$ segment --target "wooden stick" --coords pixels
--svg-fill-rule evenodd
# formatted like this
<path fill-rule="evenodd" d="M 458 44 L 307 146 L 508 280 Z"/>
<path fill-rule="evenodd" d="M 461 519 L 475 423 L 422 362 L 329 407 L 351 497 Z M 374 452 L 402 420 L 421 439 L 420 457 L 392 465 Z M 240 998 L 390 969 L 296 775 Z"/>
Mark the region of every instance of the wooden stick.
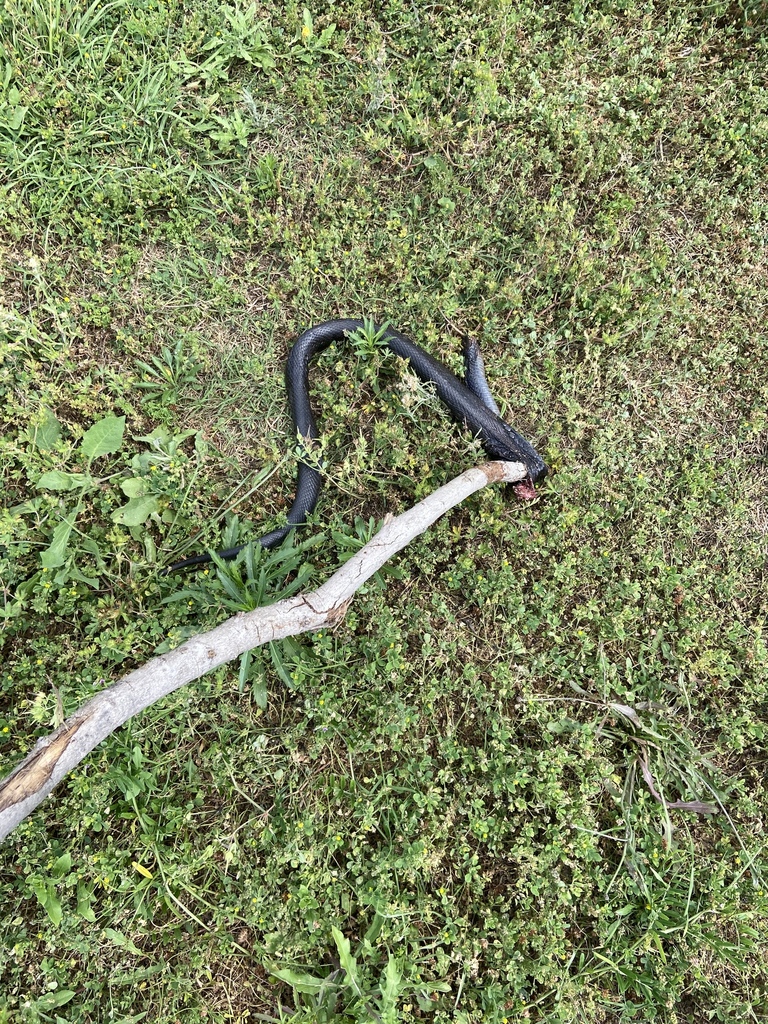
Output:
<path fill-rule="evenodd" d="M 390 517 L 375 536 L 318 589 L 247 613 L 239 613 L 212 630 L 189 640 L 171 652 L 158 656 L 103 690 L 73 713 L 54 733 L 40 739 L 21 763 L 0 784 L 0 842 L 48 795 L 58 782 L 106 737 L 139 712 L 166 695 L 241 655 L 270 641 L 318 629 L 342 619 L 354 593 L 393 556 L 435 522 L 445 512 L 491 482 L 521 482 L 528 472 L 520 463 L 490 462 L 465 472 L 398 517 Z"/>

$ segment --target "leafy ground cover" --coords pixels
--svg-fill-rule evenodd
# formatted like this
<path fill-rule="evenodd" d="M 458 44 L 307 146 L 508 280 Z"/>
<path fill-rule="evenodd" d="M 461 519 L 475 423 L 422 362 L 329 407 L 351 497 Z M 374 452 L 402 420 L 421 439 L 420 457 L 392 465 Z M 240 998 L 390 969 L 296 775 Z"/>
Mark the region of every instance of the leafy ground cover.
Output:
<path fill-rule="evenodd" d="M 492 385 L 511 421 L 533 439 L 554 470 L 532 506 L 485 491 L 444 520 L 365 590 L 337 629 L 259 653 L 145 712 L 97 750 L 1 848 L 0 1021 L 688 1021 L 764 1020 L 768 1016 L 766 854 L 766 538 L 768 161 L 767 12 L 763 2 L 449 3 L 222 4 L 208 0 L 7 0 L 0 16 L 0 356 L 1 586 L 0 769 L 9 771 L 36 739 L 103 684 L 245 604 L 281 593 L 281 565 L 239 566 L 239 583 L 212 571 L 161 579 L 158 567 L 207 544 L 254 536 L 285 513 L 295 466 L 281 372 L 286 350 L 301 327 L 337 315 L 387 319 L 459 369 L 445 315 L 482 341 Z M 313 384 L 325 427 L 329 479 L 316 519 L 281 563 L 308 583 L 326 577 L 386 511 L 399 511 L 482 455 L 411 374 L 364 340 L 321 358 Z M 668 806 L 677 801 L 708 804 L 697 813 Z"/>

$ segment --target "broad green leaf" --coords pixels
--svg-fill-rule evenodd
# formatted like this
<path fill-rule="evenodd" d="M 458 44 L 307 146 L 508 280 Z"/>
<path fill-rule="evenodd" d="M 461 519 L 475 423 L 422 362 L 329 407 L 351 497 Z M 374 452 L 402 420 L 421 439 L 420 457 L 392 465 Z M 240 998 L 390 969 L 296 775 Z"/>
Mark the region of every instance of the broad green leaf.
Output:
<path fill-rule="evenodd" d="M 85 474 L 79 473 L 72 473 L 54 470 L 45 473 L 40 477 L 36 484 L 37 488 L 60 491 L 70 491 L 80 488 L 89 478 Z"/>
<path fill-rule="evenodd" d="M 187 589 L 183 589 L 172 594 L 167 597 L 162 599 L 161 604 L 165 605 L 193 599 L 198 595 L 194 591 Z"/>
<path fill-rule="evenodd" d="M 349 939 L 344 936 L 339 929 L 333 926 L 331 930 L 339 955 L 340 962 L 346 973 L 349 981 L 356 991 L 358 995 L 363 995 L 359 982 L 357 971 L 357 963 L 356 958 L 352 956 Z"/>
<path fill-rule="evenodd" d="M 159 427 L 147 435 L 139 436 L 135 436 L 136 440 L 143 441 L 154 446 L 166 446 L 169 442 L 173 442 L 177 446 L 182 443 L 185 439 L 196 434 L 196 430 L 190 429 L 173 436 L 163 427 Z"/>
<path fill-rule="evenodd" d="M 43 407 L 41 411 L 41 421 L 33 426 L 29 430 L 30 439 L 40 451 L 47 451 L 52 449 L 61 434 L 61 425 L 49 408 Z"/>
<path fill-rule="evenodd" d="M 290 673 L 283 657 L 283 652 L 277 642 L 273 641 L 269 641 L 268 645 L 271 658 L 275 670 L 280 678 L 289 688 L 293 688 L 295 684 L 291 677 Z"/>
<path fill-rule="evenodd" d="M 380 984 L 380 988 L 384 1002 L 385 1008 L 393 1007 L 401 990 L 402 982 L 402 974 L 394 957 L 390 954 L 384 973 L 384 978 Z"/>
<path fill-rule="evenodd" d="M 319 993 L 324 984 L 324 980 L 305 973 L 296 971 L 289 969 L 275 969 L 271 967 L 268 969 L 273 976 L 289 984 L 298 992 L 305 994 L 315 994 Z"/>
<path fill-rule="evenodd" d="M 55 860 L 51 868 L 51 873 L 53 877 L 60 878 L 70 870 L 72 865 L 72 860 L 71 855 L 67 852 Z"/>
<path fill-rule="evenodd" d="M 422 162 L 427 169 L 431 171 L 443 172 L 447 171 L 448 167 L 445 161 L 442 157 L 435 155 L 431 155 L 424 158 Z"/>
<path fill-rule="evenodd" d="M 82 506 L 79 506 L 57 525 L 53 533 L 51 544 L 41 555 L 41 562 L 43 567 L 49 569 L 57 568 L 64 564 L 67 553 L 69 538 L 76 519 Z"/>
<path fill-rule="evenodd" d="M 149 486 L 147 480 L 140 478 L 131 478 L 124 481 L 120 484 L 121 488 L 128 498 L 137 498 L 142 497 L 147 493 Z"/>
<path fill-rule="evenodd" d="M 99 578 L 87 576 L 80 571 L 76 566 L 71 566 L 68 570 L 69 578 L 76 580 L 85 584 L 94 590 L 98 589 L 100 585 Z"/>
<path fill-rule="evenodd" d="M 18 106 L 11 109 L 11 113 L 7 120 L 7 126 L 11 131 L 15 132 L 19 130 L 23 122 L 29 107 Z"/>
<path fill-rule="evenodd" d="M 150 515 L 158 511 L 159 506 L 158 499 L 153 496 L 131 498 L 127 504 L 114 512 L 111 517 L 114 522 L 129 527 L 135 527 L 141 525 L 148 519 Z"/>
<path fill-rule="evenodd" d="M 30 881 L 30 885 L 39 901 L 41 903 L 53 924 L 57 926 L 61 923 L 62 917 L 62 908 L 54 889 L 53 884 L 42 879 L 34 879 Z"/>
<path fill-rule="evenodd" d="M 143 955 L 130 938 L 120 931 L 112 928 L 105 928 L 105 935 L 116 945 L 127 950 L 132 953 L 139 956 Z"/>
<path fill-rule="evenodd" d="M 61 919 L 63 915 L 61 908 L 61 903 L 55 893 L 52 891 L 48 893 L 48 897 L 45 903 L 45 911 L 48 915 L 50 919 L 57 928 L 61 923 Z"/>
<path fill-rule="evenodd" d="M 252 693 L 257 705 L 262 711 L 266 710 L 268 703 L 268 692 L 266 680 L 262 674 L 252 685 Z"/>
<path fill-rule="evenodd" d="M 89 459 L 94 459 L 106 454 L 114 453 L 120 449 L 122 442 L 125 425 L 125 417 L 108 416 L 97 422 L 84 434 L 81 444 L 82 453 Z"/>
<path fill-rule="evenodd" d="M 44 1011 L 60 1007 L 68 1003 L 77 994 L 73 991 L 69 990 L 59 990 L 59 991 L 47 993 L 36 1000 L 34 1004 L 35 1009 L 39 1011 Z"/>
<path fill-rule="evenodd" d="M 77 913 L 84 919 L 92 923 L 96 920 L 95 914 L 92 908 L 92 889 L 90 889 L 81 882 L 77 888 Z"/>
<path fill-rule="evenodd" d="M 145 533 L 143 539 L 145 553 L 147 560 L 150 564 L 154 564 L 157 559 L 157 552 L 155 543 L 151 536 L 147 533 Z"/>
<path fill-rule="evenodd" d="M 377 938 L 387 918 L 378 911 L 376 911 L 372 922 L 365 934 L 364 938 L 367 942 L 372 944 Z"/>

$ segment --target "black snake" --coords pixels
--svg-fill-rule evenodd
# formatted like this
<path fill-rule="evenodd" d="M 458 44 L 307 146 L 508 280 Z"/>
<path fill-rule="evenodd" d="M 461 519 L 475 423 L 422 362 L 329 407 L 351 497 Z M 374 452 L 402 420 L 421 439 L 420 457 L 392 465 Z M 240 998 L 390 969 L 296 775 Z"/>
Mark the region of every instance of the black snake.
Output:
<path fill-rule="evenodd" d="M 524 463 L 528 470 L 528 478 L 513 486 L 520 497 L 529 498 L 535 494 L 532 484 L 544 478 L 548 468 L 530 443 L 501 418 L 486 379 L 480 350 L 476 342 L 462 335 L 465 366 L 465 382 L 460 381 L 451 371 L 403 334 L 386 326 L 380 335 L 394 354 L 407 360 L 421 381 L 433 384 L 439 397 L 457 420 L 465 424 L 480 440 L 487 454 L 495 459 Z M 309 365 L 314 356 L 335 341 L 342 341 L 346 335 L 364 328 L 363 320 L 340 319 L 322 323 L 303 332 L 290 351 L 286 366 L 286 379 L 290 408 L 297 432 L 306 451 L 310 451 L 319 434 L 309 398 Z M 304 524 L 317 503 L 322 485 L 322 474 L 311 462 L 299 461 L 296 494 L 285 525 L 261 537 L 258 542 L 267 549 L 279 545 L 295 526 Z M 211 561 L 210 554 L 201 554 L 178 561 L 166 569 L 165 573 Z M 240 545 L 217 552 L 222 559 L 233 559 L 246 545 Z"/>

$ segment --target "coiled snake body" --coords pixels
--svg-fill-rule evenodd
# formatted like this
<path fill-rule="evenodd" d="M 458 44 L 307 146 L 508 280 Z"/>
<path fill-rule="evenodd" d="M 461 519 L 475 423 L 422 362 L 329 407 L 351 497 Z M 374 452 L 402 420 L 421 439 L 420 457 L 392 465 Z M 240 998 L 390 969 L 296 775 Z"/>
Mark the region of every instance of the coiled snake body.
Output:
<path fill-rule="evenodd" d="M 479 438 L 487 454 L 495 459 L 524 463 L 528 470 L 528 479 L 514 486 L 519 496 L 529 498 L 535 494 L 533 483 L 544 478 L 548 468 L 530 443 L 501 418 L 486 379 L 478 344 L 463 335 L 465 382 L 460 381 L 450 370 L 404 335 L 387 326 L 381 333 L 389 348 L 398 356 L 408 360 L 416 375 L 423 381 L 433 384 L 438 395 L 458 421 L 462 422 Z M 319 434 L 309 398 L 309 365 L 314 356 L 335 341 L 342 341 L 345 336 L 364 327 L 363 321 L 355 319 L 339 319 L 322 323 L 303 332 L 292 347 L 286 365 L 286 379 L 290 408 L 297 432 L 306 450 L 310 451 Z M 322 484 L 322 475 L 314 465 L 302 460 L 299 464 L 296 494 L 285 525 L 261 537 L 259 543 L 269 549 L 281 543 L 293 528 L 304 523 L 317 504 Z M 208 553 L 184 559 L 169 566 L 167 572 L 212 561 Z M 245 545 L 240 545 L 217 552 L 222 559 L 233 559 Z"/>

